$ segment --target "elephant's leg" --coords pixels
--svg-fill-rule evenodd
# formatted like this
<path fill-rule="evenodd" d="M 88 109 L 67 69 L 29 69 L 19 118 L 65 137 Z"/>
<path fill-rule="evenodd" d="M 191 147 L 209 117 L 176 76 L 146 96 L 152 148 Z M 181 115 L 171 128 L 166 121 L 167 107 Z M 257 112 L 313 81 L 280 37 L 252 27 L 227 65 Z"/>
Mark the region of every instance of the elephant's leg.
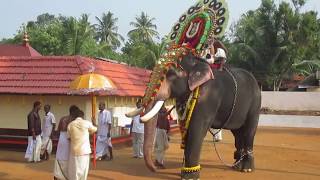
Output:
<path fill-rule="evenodd" d="M 241 158 L 243 154 L 244 148 L 244 141 L 243 143 L 244 137 L 241 135 L 244 135 L 240 132 L 242 132 L 242 130 L 240 127 L 239 129 L 233 130 L 230 131 L 233 133 L 235 140 L 235 145 L 236 151 L 234 153 L 234 158 L 235 162 L 234 163 L 233 168 L 240 171 L 241 169 L 242 171 L 242 163 Z"/>
<path fill-rule="evenodd" d="M 250 172 L 254 170 L 255 169 L 254 164 L 254 159 L 253 150 L 254 138 L 256 133 L 257 125 L 258 127 L 258 122 L 259 114 L 257 113 L 256 113 L 249 114 L 247 124 L 245 124 L 244 133 L 245 133 L 244 144 L 244 160 L 243 167 L 242 171 L 246 172 Z"/>
<path fill-rule="evenodd" d="M 238 170 L 240 170 L 243 172 L 251 172 L 255 169 L 254 164 L 253 146 L 254 140 L 254 136 L 255 136 L 258 123 L 258 120 L 259 114 L 255 113 L 257 114 L 249 114 L 248 118 L 246 122 L 242 128 L 240 134 L 242 134 L 243 148 L 243 150 L 241 153 L 242 153 L 240 162 L 241 160 L 240 166 L 242 167 Z"/>
<path fill-rule="evenodd" d="M 200 166 L 199 162 L 201 149 L 202 144 L 210 125 L 209 120 L 209 118 L 204 116 L 204 114 L 200 112 L 195 110 L 193 114 L 187 134 L 186 144 L 184 153 L 185 161 L 185 167 L 182 168 L 181 173 L 181 178 L 183 179 L 194 180 L 198 180 L 200 176 Z"/>
<path fill-rule="evenodd" d="M 241 133 L 241 129 L 237 129 L 235 130 L 231 130 L 234 136 L 235 140 L 235 145 L 236 151 L 234 153 L 234 158 L 237 162 L 239 160 L 243 151 L 244 144 L 243 142 L 243 138 Z"/>

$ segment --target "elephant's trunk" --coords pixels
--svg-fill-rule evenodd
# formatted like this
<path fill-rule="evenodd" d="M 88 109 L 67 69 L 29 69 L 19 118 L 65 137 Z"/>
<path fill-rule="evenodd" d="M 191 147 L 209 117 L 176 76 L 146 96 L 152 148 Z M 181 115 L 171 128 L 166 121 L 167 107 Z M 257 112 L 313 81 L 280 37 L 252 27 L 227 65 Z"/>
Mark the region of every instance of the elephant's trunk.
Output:
<path fill-rule="evenodd" d="M 145 163 L 149 170 L 153 171 L 151 172 L 156 172 L 156 168 L 152 159 L 152 152 L 154 144 L 155 130 L 157 122 L 156 120 L 157 116 L 157 115 L 150 121 L 146 122 L 144 126 L 145 130 L 144 137 L 144 142 L 143 147 L 144 157 Z"/>
<path fill-rule="evenodd" d="M 141 121 L 144 121 L 144 130 L 145 128 L 144 135 L 144 147 L 143 145 L 145 163 L 148 168 L 153 172 L 155 172 L 156 168 L 152 159 L 152 152 L 154 145 L 155 132 L 157 121 L 157 115 L 159 111 L 163 105 L 168 96 L 168 91 L 165 91 L 166 83 L 162 83 L 162 85 L 156 97 L 154 98 L 158 99 L 162 99 L 160 100 L 155 100 L 157 101 L 151 100 L 147 105 L 145 111 L 146 114 L 142 117 L 141 116 Z"/>
<path fill-rule="evenodd" d="M 157 114 L 166 99 L 168 99 L 170 95 L 170 89 L 168 84 L 165 79 L 165 75 L 167 71 L 166 66 L 160 63 L 157 63 L 153 70 L 152 75 L 151 73 L 150 81 L 145 92 L 145 94 L 142 100 L 142 103 L 145 108 L 145 116 L 141 117 L 141 121 L 144 121 L 144 143 L 143 147 L 145 164 L 152 172 L 156 172 L 156 168 L 152 159 L 152 154 L 154 143 L 155 133 L 157 121 Z"/>

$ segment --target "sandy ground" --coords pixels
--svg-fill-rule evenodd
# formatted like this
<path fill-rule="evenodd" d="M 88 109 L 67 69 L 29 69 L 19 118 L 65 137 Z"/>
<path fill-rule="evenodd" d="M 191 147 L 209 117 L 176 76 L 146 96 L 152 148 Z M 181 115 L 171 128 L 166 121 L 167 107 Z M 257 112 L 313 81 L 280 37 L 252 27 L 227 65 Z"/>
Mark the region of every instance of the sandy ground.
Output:
<path fill-rule="evenodd" d="M 278 180 L 280 179 L 301 180 L 307 179 L 312 180 L 320 179 L 320 129 L 284 128 L 259 128 L 256 138 L 255 145 L 255 149 L 256 171 L 249 174 L 237 172 L 222 164 L 215 153 L 213 144 L 211 141 L 212 137 L 208 134 L 202 148 L 201 163 L 202 168 L 201 175 L 201 179 L 208 180 L 218 179 L 219 180 L 229 180 L 233 179 L 242 180 L 255 180 L 259 179 Z M 182 161 L 182 151 L 179 147 L 180 139 L 180 134 L 176 134 L 171 137 L 170 147 L 166 156 L 166 165 L 167 169 L 154 173 L 149 172 L 144 165 L 143 159 L 135 159 L 131 157 L 131 147 L 119 147 L 114 150 L 115 157 L 113 161 L 102 161 L 98 162 L 96 170 L 91 168 L 88 179 L 93 180 L 124 180 L 129 179 L 138 180 L 158 180 L 179 179 L 179 174 Z M 48 161 L 35 164 L 25 162 L 23 158 L 25 153 L 0 150 L 0 180 L 17 180 L 26 179 L 39 180 L 52 179 L 53 157 Z M 224 131 L 224 140 L 216 145 L 220 154 L 226 162 L 232 163 L 233 149 L 233 137 L 229 132 Z"/>

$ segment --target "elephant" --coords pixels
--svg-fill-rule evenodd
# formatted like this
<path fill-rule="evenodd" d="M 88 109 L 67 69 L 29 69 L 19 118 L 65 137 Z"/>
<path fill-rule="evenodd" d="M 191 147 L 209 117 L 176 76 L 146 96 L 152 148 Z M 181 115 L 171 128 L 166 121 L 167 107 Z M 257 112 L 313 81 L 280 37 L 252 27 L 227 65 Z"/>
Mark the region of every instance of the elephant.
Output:
<path fill-rule="evenodd" d="M 235 163 L 233 167 L 234 169 L 245 172 L 250 172 L 254 170 L 254 162 L 253 149 L 254 137 L 256 133 L 261 105 L 261 92 L 257 82 L 252 74 L 243 69 L 234 67 L 224 67 L 224 70 L 213 69 L 205 60 L 196 56 L 191 53 L 189 53 L 181 57 L 176 66 L 172 66 L 166 70 L 162 78 L 159 89 L 153 98 L 146 101 L 144 107 L 131 112 L 131 116 L 144 111 L 144 116 L 140 119 L 145 122 L 144 153 L 144 157 L 146 165 L 151 171 L 157 171 L 152 159 L 152 150 L 156 121 L 156 116 L 164 101 L 170 98 L 175 98 L 177 110 L 182 112 L 185 108 L 186 103 L 189 96 L 192 91 L 199 87 L 199 97 L 194 107 L 186 137 L 184 154 L 185 164 L 181 171 L 181 179 L 199 179 L 200 175 L 200 167 L 199 163 L 201 147 L 208 130 L 211 128 L 219 129 L 220 128 L 230 130 L 235 138 L 235 150 L 234 155 Z M 146 91 L 152 91 L 149 86 Z"/>

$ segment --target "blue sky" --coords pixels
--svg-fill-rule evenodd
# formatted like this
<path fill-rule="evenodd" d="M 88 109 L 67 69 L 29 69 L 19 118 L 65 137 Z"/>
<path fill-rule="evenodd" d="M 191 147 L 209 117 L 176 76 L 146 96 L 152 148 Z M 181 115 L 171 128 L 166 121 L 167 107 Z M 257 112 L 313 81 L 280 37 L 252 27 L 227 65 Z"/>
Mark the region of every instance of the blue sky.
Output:
<path fill-rule="evenodd" d="M 158 31 L 161 36 L 167 34 L 180 15 L 189 7 L 197 1 L 195 0 L 2 0 L 0 7 L 0 21 L 1 25 L 0 32 L 0 39 L 12 37 L 23 23 L 31 20 L 35 20 L 38 15 L 48 12 L 48 13 L 56 15 L 61 14 L 67 16 L 79 17 L 83 13 L 88 13 L 92 23 L 96 23 L 94 16 L 100 16 L 104 12 L 111 11 L 118 19 L 119 33 L 126 37 L 127 32 L 131 29 L 129 23 L 138 15 L 143 11 L 147 13 L 151 17 L 157 18 L 154 22 L 158 27 Z M 227 0 L 229 5 L 230 17 L 229 24 L 237 20 L 245 11 L 256 9 L 260 4 L 261 0 Z M 320 0 L 308 0 L 306 7 L 303 9 L 320 11 Z M 278 2 L 282 0 L 274 0 Z M 289 2 L 291 0 L 284 0 Z"/>

